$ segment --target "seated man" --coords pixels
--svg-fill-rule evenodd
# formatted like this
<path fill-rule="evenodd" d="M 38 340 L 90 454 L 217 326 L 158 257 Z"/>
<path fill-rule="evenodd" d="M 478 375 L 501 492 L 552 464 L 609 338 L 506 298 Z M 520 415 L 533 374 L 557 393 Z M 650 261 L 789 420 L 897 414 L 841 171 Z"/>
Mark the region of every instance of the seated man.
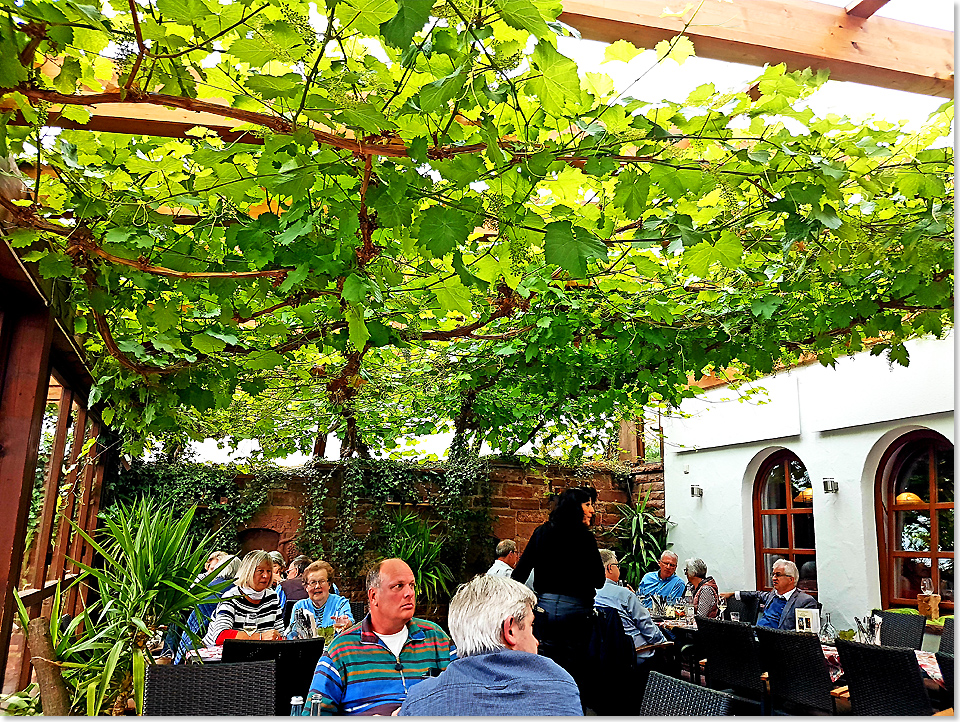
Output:
<path fill-rule="evenodd" d="M 649 612 L 639 601 L 636 595 L 618 584 L 620 575 L 618 561 L 614 552 L 604 549 L 599 552 L 603 563 L 606 580 L 603 587 L 598 590 L 594 602 L 595 607 L 610 607 L 618 612 L 625 631 L 633 639 L 635 648 L 666 642 L 666 638 L 652 620 Z M 637 663 L 641 664 L 654 654 L 653 650 L 637 651 Z"/>
<path fill-rule="evenodd" d="M 679 557 L 673 551 L 663 551 L 659 562 L 660 570 L 649 572 L 642 577 L 637 593 L 640 598 L 658 595 L 668 602 L 672 602 L 684 596 L 686 583 L 676 575 Z"/>
<path fill-rule="evenodd" d="M 757 622 L 757 626 L 793 631 L 796 624 L 795 610 L 799 608 L 818 609 L 818 603 L 814 598 L 796 588 L 799 573 L 796 565 L 791 561 L 780 559 L 773 564 L 771 577 L 774 590 L 765 592 L 753 591 L 741 591 L 734 593 L 727 592 L 719 595 L 726 599 L 734 595 L 736 599 L 759 599 L 762 610 Z"/>
<path fill-rule="evenodd" d="M 459 588 L 450 603 L 448 618 L 451 634 L 457 647 L 458 658 L 439 677 L 426 680 L 410 690 L 398 714 L 413 716 L 519 716 L 578 715 L 582 713 L 578 688 L 573 678 L 551 659 L 537 655 L 538 643 L 532 631 L 536 594 L 515 580 L 489 575 L 480 575 Z"/>
<path fill-rule="evenodd" d="M 501 540 L 496 547 L 496 552 L 497 558 L 486 574 L 496 576 L 510 578 L 513 570 L 519 558 L 516 542 L 512 540 Z"/>
<path fill-rule="evenodd" d="M 304 585 L 303 573 L 307 567 L 311 565 L 312 561 L 307 555 L 299 555 L 290 562 L 287 570 L 285 579 L 281 582 L 279 586 L 282 590 L 286 601 L 296 601 L 307 599 L 309 595 Z"/>
<path fill-rule="evenodd" d="M 443 671 L 456 656 L 456 651 L 448 636 L 435 623 L 415 618 L 415 578 L 409 566 L 399 558 L 383 560 L 368 573 L 366 582 L 370 613 L 360 624 L 346 630 L 334 639 L 317 665 L 304 710 L 305 716 L 310 714 L 310 700 L 318 698 L 320 714 L 389 715 L 399 708 L 414 685 Z"/>

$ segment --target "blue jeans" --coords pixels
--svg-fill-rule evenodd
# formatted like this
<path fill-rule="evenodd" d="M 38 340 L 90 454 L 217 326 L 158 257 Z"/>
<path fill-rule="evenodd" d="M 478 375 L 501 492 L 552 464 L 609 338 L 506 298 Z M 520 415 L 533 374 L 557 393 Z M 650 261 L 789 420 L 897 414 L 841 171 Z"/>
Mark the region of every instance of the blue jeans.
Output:
<path fill-rule="evenodd" d="M 552 659 L 572 676 L 580 688 L 582 698 L 588 672 L 588 649 L 593 622 L 593 602 L 565 595 L 553 594 L 540 594 L 538 599 L 533 628 L 534 635 L 540 643 L 539 653 Z"/>

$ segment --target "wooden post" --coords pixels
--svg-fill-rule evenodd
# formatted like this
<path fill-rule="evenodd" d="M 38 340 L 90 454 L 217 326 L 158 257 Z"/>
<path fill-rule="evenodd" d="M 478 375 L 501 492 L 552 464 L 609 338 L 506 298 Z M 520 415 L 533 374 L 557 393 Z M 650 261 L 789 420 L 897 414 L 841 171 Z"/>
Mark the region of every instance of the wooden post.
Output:
<path fill-rule="evenodd" d="M 0 611 L 0 640 L 9 640 L 15 614 L 15 594 L 21 567 L 27 522 L 40 440 L 43 415 L 50 375 L 49 356 L 53 327 L 51 311 L 41 304 L 22 300 L 19 304 L 6 303 L 0 333 L 0 355 L 4 374 L 0 383 L 0 497 L 3 501 L 2 522 L 0 526 L 0 547 L 4 552 L 0 557 L 0 587 L 3 591 L 3 605 Z M 6 669 L 8 646 L 0 643 L 0 669 Z"/>
<path fill-rule="evenodd" d="M 41 617 L 29 621 L 27 637 L 31 660 L 37 674 L 37 679 L 44 716 L 68 716 L 70 712 L 70 702 L 59 667 L 54 657 L 54 651 L 49 633 L 49 620 Z"/>
<path fill-rule="evenodd" d="M 79 456 L 86 439 L 87 421 L 86 409 L 82 406 L 78 406 L 77 417 L 75 422 L 69 462 L 70 469 L 64 482 L 68 489 L 61 513 L 56 535 L 50 567 L 50 578 L 60 578 L 64 573 L 66 553 L 71 535 L 71 527 L 67 520 L 72 519 L 76 495 L 75 489 L 78 472 Z"/>
<path fill-rule="evenodd" d="M 82 486 L 76 524 L 88 534 L 91 527 L 89 521 L 89 515 L 92 499 L 92 491 L 95 467 L 98 450 L 98 443 L 94 442 L 87 454 L 86 463 L 82 472 Z M 68 571 L 78 571 L 77 561 L 83 560 L 86 542 L 79 534 L 74 533 L 69 548 L 69 556 L 66 567 Z M 82 601 L 78 596 L 78 586 L 73 586 L 68 593 L 66 607 L 67 612 L 75 617 L 81 607 L 79 606 L 86 597 L 84 593 Z M 92 420 L 89 438 L 96 439 L 99 433 L 99 424 Z"/>

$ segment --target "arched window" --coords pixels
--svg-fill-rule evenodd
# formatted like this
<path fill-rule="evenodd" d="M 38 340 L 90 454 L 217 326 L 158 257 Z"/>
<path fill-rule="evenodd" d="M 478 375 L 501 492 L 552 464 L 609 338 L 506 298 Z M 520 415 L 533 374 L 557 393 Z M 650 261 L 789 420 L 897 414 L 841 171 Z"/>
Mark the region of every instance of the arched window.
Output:
<path fill-rule="evenodd" d="M 806 469 L 798 457 L 790 451 L 781 450 L 769 457 L 760 468 L 754 487 L 754 516 L 758 589 L 764 590 L 772 589 L 770 574 L 773 563 L 778 559 L 786 559 L 794 562 L 800 571 L 799 588 L 815 596 L 817 592 L 812 484 Z"/>
<path fill-rule="evenodd" d="M 941 595 L 941 609 L 952 613 L 954 597 L 953 567 L 954 563 L 953 529 L 954 521 L 953 444 L 937 432 L 922 430 L 909 433 L 899 438 L 885 453 L 879 466 L 877 480 L 877 522 L 881 577 L 881 599 L 884 607 L 917 607 L 917 594 L 922 591 L 924 580 L 930 579 L 933 590 Z"/>

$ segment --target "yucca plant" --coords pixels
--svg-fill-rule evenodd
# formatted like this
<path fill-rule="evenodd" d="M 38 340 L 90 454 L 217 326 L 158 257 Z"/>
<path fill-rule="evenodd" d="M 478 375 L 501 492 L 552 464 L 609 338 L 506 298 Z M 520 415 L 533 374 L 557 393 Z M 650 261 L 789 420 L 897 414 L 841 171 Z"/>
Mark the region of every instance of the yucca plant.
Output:
<path fill-rule="evenodd" d="M 227 583 L 210 586 L 193 582 L 202 571 L 207 558 L 209 539 L 191 543 L 188 533 L 195 508 L 180 516 L 162 503 L 145 497 L 129 506 L 119 505 L 108 515 L 102 515 L 103 527 L 94 539 L 74 525 L 76 530 L 96 551 L 103 562 L 97 568 L 80 563 L 81 575 L 75 583 L 88 585 L 97 591 L 99 598 L 85 609 L 61 635 L 58 628 L 54 640 L 58 661 L 63 664 L 75 712 L 93 715 L 108 713 L 133 693 L 139 711 L 142 707 L 145 666 L 154 662 L 146 644 L 161 630 L 184 631 L 198 644 L 196 634 L 187 631 L 184 622 L 190 611 L 200 604 L 216 600 Z M 56 607 L 51 616 L 51 635 L 60 611 Z M 215 571 L 204 581 L 212 581 Z M 59 607 L 59 592 L 54 598 Z"/>
<path fill-rule="evenodd" d="M 413 571 L 418 591 L 418 599 L 427 603 L 435 602 L 440 592 L 449 593 L 449 584 L 454 581 L 454 575 L 447 565 L 440 561 L 445 536 L 431 537 L 439 523 L 430 524 L 414 513 L 401 511 L 383 526 L 383 533 L 386 540 L 385 551 L 387 556 L 400 558 L 410 566 Z"/>
<path fill-rule="evenodd" d="M 637 589 L 643 575 L 654 567 L 664 550 L 668 548 L 667 537 L 669 529 L 673 524 L 668 517 L 662 517 L 648 508 L 650 490 L 634 507 L 626 504 L 616 504 L 620 518 L 612 530 L 621 543 L 622 552 L 619 561 L 622 580 Z"/>

